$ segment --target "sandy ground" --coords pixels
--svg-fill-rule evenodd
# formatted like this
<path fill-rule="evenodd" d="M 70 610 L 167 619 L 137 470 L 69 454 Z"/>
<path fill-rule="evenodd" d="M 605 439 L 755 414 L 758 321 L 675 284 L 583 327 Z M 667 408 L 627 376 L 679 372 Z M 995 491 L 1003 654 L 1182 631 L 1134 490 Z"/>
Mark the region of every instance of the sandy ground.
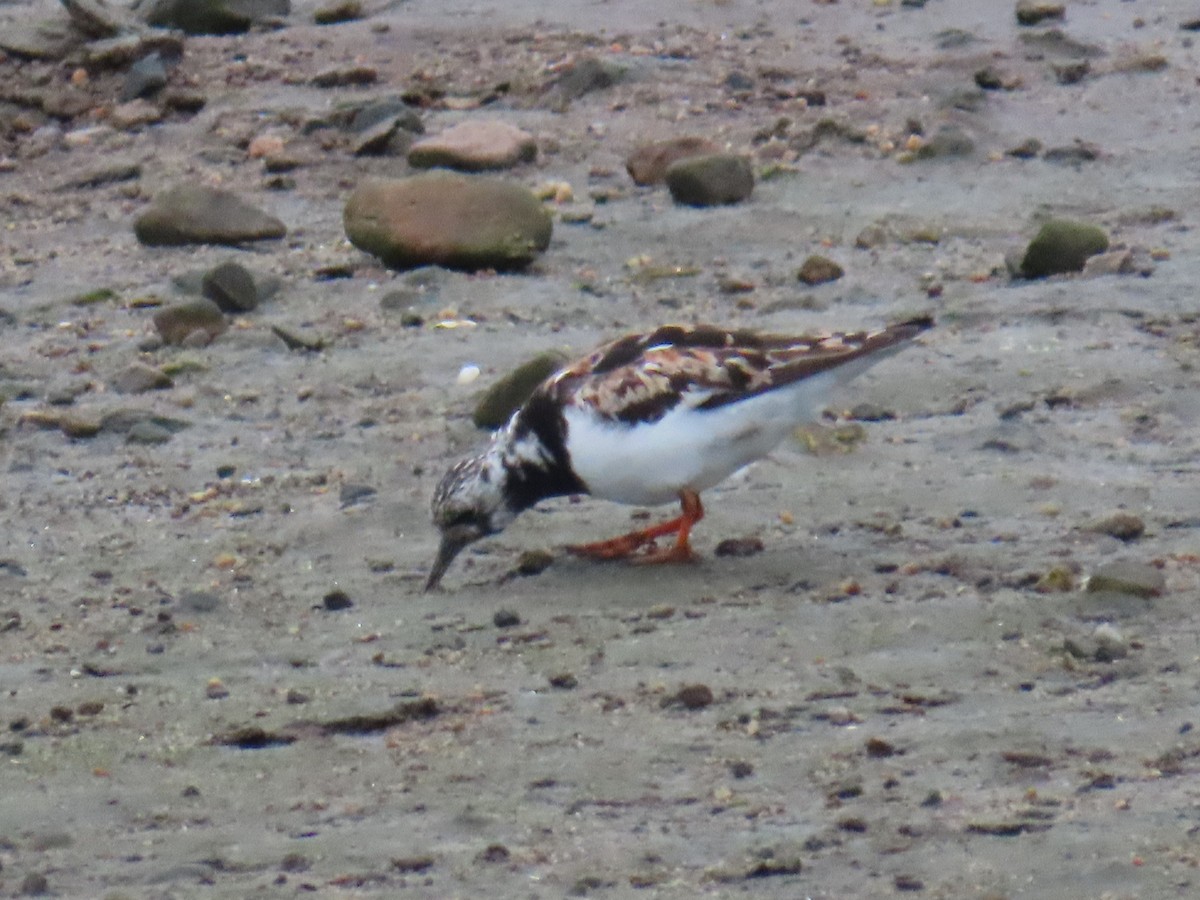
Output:
<path fill-rule="evenodd" d="M 1065 34 L 1102 50 L 1081 82 L 1058 83 L 1059 50 L 1026 43 L 1006 2 L 688 2 L 653 11 L 632 1 L 519 4 L 410 0 L 346 25 L 316 29 L 302 1 L 286 31 L 189 41 L 182 72 L 209 100 L 198 116 L 33 155 L 17 149 L 0 177 L 0 371 L 9 400 L 0 408 L 0 893 L 83 897 L 498 896 L 1193 897 L 1200 888 L 1197 704 L 1200 398 L 1197 388 L 1197 52 L 1179 24 L 1196 11 L 1189 2 L 1069 3 Z M 859 380 L 836 409 L 867 401 L 893 411 L 848 452 L 811 453 L 798 441 L 707 494 L 698 565 L 654 570 L 561 558 L 536 577 L 512 575 L 521 552 L 607 536 L 629 526 L 630 510 L 588 499 L 546 504 L 457 563 L 438 594 L 419 592 L 436 541 L 427 521 L 427 498 L 449 459 L 482 441 L 468 417 L 480 387 L 547 347 L 579 352 L 628 329 L 696 319 L 782 330 L 867 326 L 928 308 L 941 324 L 924 342 Z M 357 160 L 302 136 L 298 124 L 342 100 L 402 92 L 422 69 L 465 97 L 505 80 L 530 84 L 585 50 L 628 65 L 626 81 L 554 111 L 524 93 L 481 110 L 426 112 L 431 132 L 469 116 L 498 115 L 537 134 L 543 153 L 521 182 L 568 181 L 582 207 L 600 190 L 592 224 L 557 226 L 549 252 L 523 276 L 437 274 L 419 291 L 410 275 L 386 272 L 343 242 L 341 204 L 360 177 L 405 172 L 402 160 Z M 639 139 L 700 132 L 785 169 L 737 208 L 675 209 L 663 189 L 633 189 L 622 160 Z M 287 240 L 247 250 L 139 247 L 129 224 L 158 189 L 185 177 L 231 186 L 289 223 Z M 232 257 L 283 280 L 280 294 L 206 349 L 139 351 L 152 329 L 144 298 L 175 299 L 171 278 Z M 1050 213 L 1099 222 L 1118 243 L 1160 251 L 1154 274 L 1010 283 L 1002 261 Z M 120 433 L 73 441 L 32 421 L 64 392 L 77 412 L 147 411 L 191 423 L 162 446 L 130 445 Z M 1167 590 L 1152 599 L 1082 592 L 1088 574 L 1116 559 L 1159 567 Z M 976 141 L 971 157 L 905 164 L 896 159 L 916 120 L 927 135 L 953 124 Z M 280 133 L 303 160 L 291 191 L 269 191 L 245 140 Z M 124 397 L 107 385 L 136 358 L 186 365 L 170 390 Z M 120 158 L 143 164 L 135 185 L 54 191 L 70 175 Z M 357 62 L 378 67 L 378 85 L 330 93 L 302 83 L 316 68 Z M 1094 142 L 1100 158 L 1075 166 L 1003 155 L 1030 136 L 1051 148 Z M 815 289 L 796 283 L 795 270 L 814 251 L 840 261 L 846 278 Z M 1127 543 L 1087 527 L 1118 509 L 1142 518 L 1145 535 Z M 392 290 L 410 290 L 427 326 L 407 329 L 379 300 Z M 327 338 L 323 353 L 289 352 L 269 331 L 275 323 Z M 795 159 L 786 144 L 829 116 L 846 128 Z M 713 556 L 723 537 L 760 538 L 764 552 L 743 559 Z M 973 73 L 988 65 L 1014 87 L 970 99 Z M 39 0 L 0 7 L 0 18 L 59 13 Z M 655 272 L 681 266 L 690 276 L 644 278 L 626 262 L 642 254 Z M 892 237 L 858 250 L 856 235 L 878 222 Z M 111 287 L 116 299 L 80 308 L 72 296 Z M 755 82 L 741 99 L 722 84 L 737 69 Z M 1041 593 L 1036 582 L 1057 570 L 1073 589 Z M 754 140 L 787 116 L 776 150 Z M 826 107 L 806 109 L 797 92 L 824 90 Z M 455 382 L 465 364 L 482 367 L 478 383 Z M 754 285 L 747 294 L 721 292 L 731 277 Z M 352 278 L 321 279 L 327 266 L 349 266 Z M 471 319 L 475 327 L 434 328 L 441 319 Z M 1115 654 L 1069 653 L 1098 641 Z M 0 77 L 32 77 L 9 62 Z M 326 609 L 339 591 L 353 606 Z"/>

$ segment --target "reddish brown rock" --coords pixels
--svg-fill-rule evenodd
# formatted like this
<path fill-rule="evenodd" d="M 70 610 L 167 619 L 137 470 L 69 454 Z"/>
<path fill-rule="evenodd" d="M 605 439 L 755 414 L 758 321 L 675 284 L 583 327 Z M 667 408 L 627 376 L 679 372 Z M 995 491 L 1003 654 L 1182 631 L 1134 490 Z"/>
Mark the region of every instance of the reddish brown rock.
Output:
<path fill-rule="evenodd" d="M 536 159 L 537 145 L 533 136 L 519 128 L 498 120 L 479 120 L 460 123 L 437 135 L 421 139 L 413 144 L 408 153 L 408 164 L 418 168 L 444 167 L 471 172 L 506 169 Z"/>
<path fill-rule="evenodd" d="M 667 169 L 674 163 L 686 158 L 717 153 L 721 150 L 715 143 L 706 138 L 695 136 L 683 136 L 641 145 L 630 154 L 626 161 L 626 168 L 635 184 L 644 186 L 661 183 L 665 180 Z"/>
<path fill-rule="evenodd" d="M 344 226 L 351 243 L 395 269 L 431 264 L 470 270 L 486 268 L 511 269 L 523 267 L 548 246 L 552 229 L 551 217 L 527 187 L 498 178 L 441 171 L 426 173 L 403 179 L 369 181 L 358 188 L 349 199 L 344 210 Z"/>

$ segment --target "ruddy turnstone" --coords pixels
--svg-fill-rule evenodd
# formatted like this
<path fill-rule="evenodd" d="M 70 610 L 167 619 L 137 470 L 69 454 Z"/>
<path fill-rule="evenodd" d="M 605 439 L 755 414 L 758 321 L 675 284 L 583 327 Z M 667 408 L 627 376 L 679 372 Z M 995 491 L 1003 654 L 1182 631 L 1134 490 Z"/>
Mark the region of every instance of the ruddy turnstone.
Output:
<path fill-rule="evenodd" d="M 454 558 L 470 543 L 503 530 L 520 513 L 545 498 L 581 493 L 640 507 L 681 501 L 681 514 L 673 519 L 611 540 L 567 547 L 571 552 L 591 558 L 616 559 L 642 551 L 638 561 L 663 562 L 690 560 L 689 531 L 704 516 L 699 494 L 746 465 L 765 456 L 797 426 L 820 415 L 827 393 L 899 349 L 934 323 L 921 316 L 877 330 L 817 335 L 778 335 L 708 326 L 666 325 L 648 333 L 628 335 L 603 346 L 546 379 L 493 437 L 485 451 L 452 465 L 433 494 L 432 516 L 442 538 L 425 590 L 436 587 Z M 671 548 L 657 550 L 655 539 L 675 534 Z"/>

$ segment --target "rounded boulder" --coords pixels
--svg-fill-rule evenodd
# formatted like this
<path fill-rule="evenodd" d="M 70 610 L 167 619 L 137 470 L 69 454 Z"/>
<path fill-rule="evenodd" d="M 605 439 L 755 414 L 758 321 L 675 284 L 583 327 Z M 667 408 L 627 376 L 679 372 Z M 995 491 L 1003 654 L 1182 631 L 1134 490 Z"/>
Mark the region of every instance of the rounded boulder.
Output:
<path fill-rule="evenodd" d="M 552 230 L 552 219 L 530 190 L 520 185 L 498 178 L 438 171 L 400 179 L 368 181 L 356 189 L 345 205 L 343 220 L 347 237 L 356 247 L 379 258 L 388 267 L 400 269 L 430 264 L 467 270 L 491 268 L 505 270 L 523 268 L 548 246 Z"/>

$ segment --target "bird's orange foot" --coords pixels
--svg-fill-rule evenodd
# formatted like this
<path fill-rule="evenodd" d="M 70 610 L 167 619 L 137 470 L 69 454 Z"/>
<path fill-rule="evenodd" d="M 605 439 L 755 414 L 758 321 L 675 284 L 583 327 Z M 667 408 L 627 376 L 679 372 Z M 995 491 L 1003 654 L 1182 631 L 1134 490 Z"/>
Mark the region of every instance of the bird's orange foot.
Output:
<path fill-rule="evenodd" d="M 565 549 L 572 554 L 580 557 L 598 560 L 615 560 L 629 557 L 643 547 L 654 547 L 654 536 L 643 532 L 634 532 L 608 540 L 585 544 L 567 545 Z"/>

